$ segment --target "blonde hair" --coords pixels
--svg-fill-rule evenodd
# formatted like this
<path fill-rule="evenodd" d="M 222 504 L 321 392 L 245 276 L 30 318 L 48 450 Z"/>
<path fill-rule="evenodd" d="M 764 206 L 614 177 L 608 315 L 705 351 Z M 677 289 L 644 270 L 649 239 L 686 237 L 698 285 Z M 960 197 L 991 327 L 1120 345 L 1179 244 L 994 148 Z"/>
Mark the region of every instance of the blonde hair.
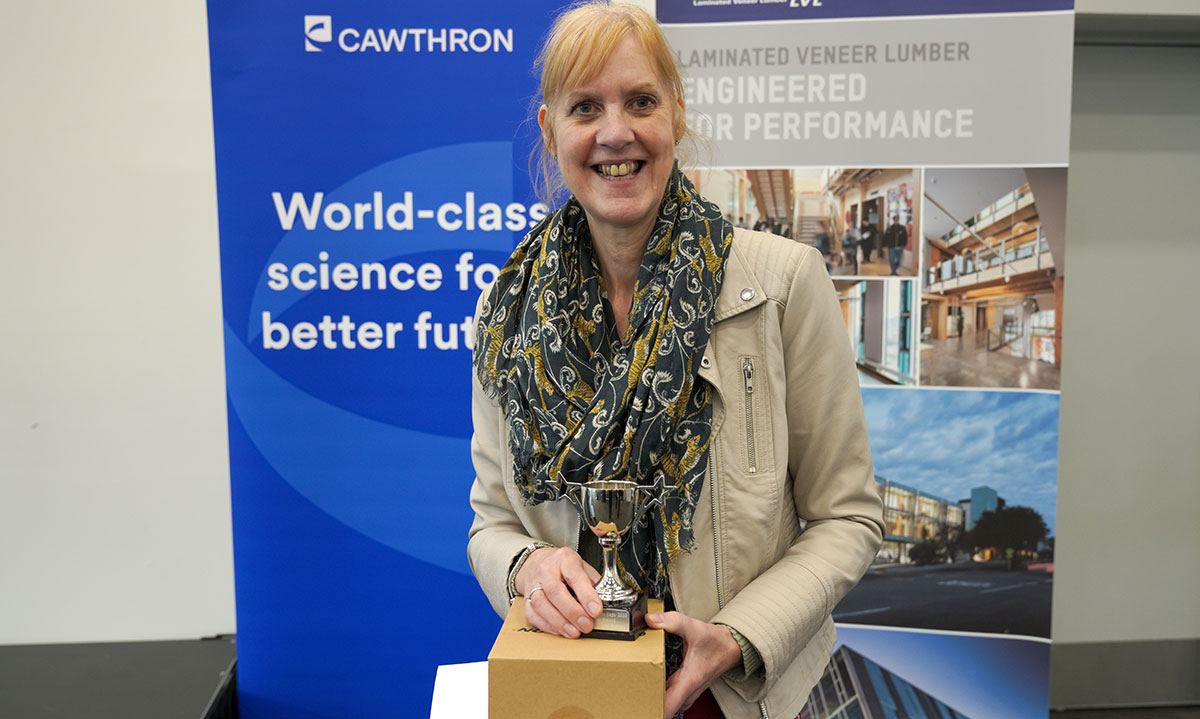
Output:
<path fill-rule="evenodd" d="M 640 7 L 624 4 L 611 4 L 602 0 L 590 0 L 570 7 L 556 18 L 535 61 L 535 69 L 540 70 L 540 96 L 534 103 L 535 108 L 543 104 L 550 109 L 561 95 L 575 89 L 595 75 L 606 63 L 617 45 L 627 37 L 635 38 L 674 100 L 683 98 L 683 83 L 672 51 L 654 19 Z M 530 159 L 539 198 L 553 207 L 566 188 L 548 144 L 554 142 L 553 113 L 548 111 L 542 133 L 543 141 L 536 146 Z M 677 107 L 676 128 L 681 137 L 692 138 L 682 115 L 682 107 Z"/>

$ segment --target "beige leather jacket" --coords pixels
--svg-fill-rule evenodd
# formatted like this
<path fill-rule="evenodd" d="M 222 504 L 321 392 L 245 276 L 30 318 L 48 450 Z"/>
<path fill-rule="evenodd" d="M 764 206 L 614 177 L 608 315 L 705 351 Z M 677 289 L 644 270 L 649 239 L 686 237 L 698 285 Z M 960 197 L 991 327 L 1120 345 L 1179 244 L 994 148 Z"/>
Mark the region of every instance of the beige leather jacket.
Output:
<path fill-rule="evenodd" d="M 756 647 L 765 668 L 743 682 L 716 681 L 710 688 L 728 719 L 794 719 L 827 663 L 836 637 L 830 613 L 840 599 L 862 576 L 878 549 L 883 531 L 881 502 L 876 489 L 857 376 L 841 312 L 820 254 L 807 246 L 762 233 L 737 229 L 716 311 L 714 327 L 699 375 L 714 387 L 714 440 L 709 470 L 695 516 L 695 549 L 672 564 L 670 582 L 678 610 L 693 617 L 733 626 Z M 506 614 L 510 600 L 506 580 L 513 558 L 535 539 L 561 546 L 576 546 L 580 532 L 577 512 L 565 501 L 525 507 L 513 483 L 505 422 L 499 409 L 475 383 L 472 452 L 477 474 L 469 499 L 476 514 L 467 548 L 472 569 L 498 614 Z"/>

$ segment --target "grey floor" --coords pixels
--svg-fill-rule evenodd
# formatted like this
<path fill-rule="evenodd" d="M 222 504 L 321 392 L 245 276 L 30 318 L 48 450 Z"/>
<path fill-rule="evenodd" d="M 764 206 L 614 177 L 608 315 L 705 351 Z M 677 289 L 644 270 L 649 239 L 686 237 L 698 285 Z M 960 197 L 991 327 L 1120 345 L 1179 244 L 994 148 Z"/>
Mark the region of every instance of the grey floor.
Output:
<path fill-rule="evenodd" d="M 1159 708 L 1092 709 L 1088 710 L 1077 710 L 1052 712 L 1051 716 L 1055 719 L 1200 719 L 1200 707 L 1163 707 Z"/>
<path fill-rule="evenodd" d="M 233 637 L 218 637 L 210 639 L 186 641 L 0 646 L 0 719 L 173 719 L 199 719 L 237 652 Z"/>
<path fill-rule="evenodd" d="M 1012 357 L 1002 352 L 990 352 L 976 345 L 973 333 L 969 332 L 960 338 L 924 341 L 921 346 L 920 385 L 925 386 L 953 386 L 1000 387 L 1026 389 L 1060 389 L 1060 367 L 1036 360 Z"/>
<path fill-rule="evenodd" d="M 0 719 L 199 719 L 237 652 L 233 636 L 192 641 L 0 646 Z M 1052 719 L 1200 719 L 1200 707 L 1071 710 L 1051 712 Z"/>

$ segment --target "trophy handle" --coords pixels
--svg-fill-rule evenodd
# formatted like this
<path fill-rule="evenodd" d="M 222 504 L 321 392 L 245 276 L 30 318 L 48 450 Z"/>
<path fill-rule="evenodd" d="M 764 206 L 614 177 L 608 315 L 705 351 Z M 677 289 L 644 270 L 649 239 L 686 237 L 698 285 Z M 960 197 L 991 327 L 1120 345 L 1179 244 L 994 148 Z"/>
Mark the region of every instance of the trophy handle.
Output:
<path fill-rule="evenodd" d="M 582 499 L 582 493 L 585 485 L 582 483 L 563 480 L 563 483 L 566 487 L 566 491 L 564 491 L 562 496 L 568 499 L 576 509 L 581 517 L 585 514 Z"/>
<path fill-rule="evenodd" d="M 664 486 L 660 493 L 658 485 L 638 485 L 636 488 L 642 496 L 642 500 L 639 504 L 637 518 L 637 523 L 653 508 L 663 504 L 662 495 L 668 491 Z"/>
<path fill-rule="evenodd" d="M 662 503 L 661 497 L 651 493 L 658 489 L 655 485 L 638 485 L 637 490 L 642 494 L 643 500 L 640 504 L 644 511 L 647 511 L 655 506 Z"/>

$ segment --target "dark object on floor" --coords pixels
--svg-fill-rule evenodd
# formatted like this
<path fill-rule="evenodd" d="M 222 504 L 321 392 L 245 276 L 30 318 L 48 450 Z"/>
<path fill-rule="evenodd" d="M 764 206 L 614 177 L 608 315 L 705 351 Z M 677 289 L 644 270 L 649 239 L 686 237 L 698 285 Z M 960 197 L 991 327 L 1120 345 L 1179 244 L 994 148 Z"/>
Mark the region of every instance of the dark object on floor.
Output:
<path fill-rule="evenodd" d="M 202 717 L 217 688 L 228 678 L 222 674 L 229 669 L 237 651 L 233 636 L 220 636 L 201 640 L 175 641 L 0 646 L 0 717 L 27 719 L 55 718 L 120 719 L 196 719 Z M 212 719 L 232 719 L 235 715 L 214 714 Z"/>

